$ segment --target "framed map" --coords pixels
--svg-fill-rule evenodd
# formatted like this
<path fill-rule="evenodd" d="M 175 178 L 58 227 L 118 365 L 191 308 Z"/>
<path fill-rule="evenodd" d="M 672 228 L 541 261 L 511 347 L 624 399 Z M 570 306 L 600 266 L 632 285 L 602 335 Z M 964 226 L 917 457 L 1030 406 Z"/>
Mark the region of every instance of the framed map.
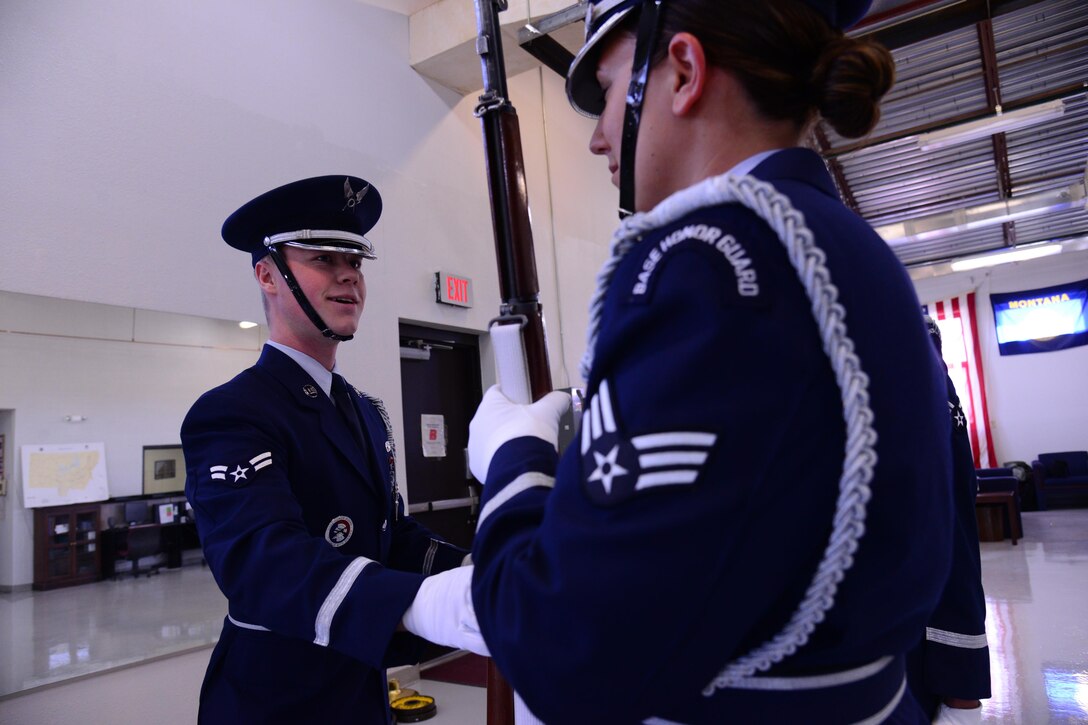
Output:
<path fill-rule="evenodd" d="M 32 508 L 106 500 L 109 498 L 104 447 L 104 443 L 83 443 L 75 444 L 22 445 L 24 504 L 26 508 Z"/>

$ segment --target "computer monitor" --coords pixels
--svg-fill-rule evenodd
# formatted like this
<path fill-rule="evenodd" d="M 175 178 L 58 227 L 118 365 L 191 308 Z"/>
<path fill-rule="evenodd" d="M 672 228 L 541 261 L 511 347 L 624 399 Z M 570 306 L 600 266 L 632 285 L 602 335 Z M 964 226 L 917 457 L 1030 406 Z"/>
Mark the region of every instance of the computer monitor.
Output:
<path fill-rule="evenodd" d="M 125 502 L 124 507 L 125 521 L 130 525 L 134 525 L 151 523 L 150 509 L 146 501 L 141 500 L 139 501 L 133 501 Z"/>

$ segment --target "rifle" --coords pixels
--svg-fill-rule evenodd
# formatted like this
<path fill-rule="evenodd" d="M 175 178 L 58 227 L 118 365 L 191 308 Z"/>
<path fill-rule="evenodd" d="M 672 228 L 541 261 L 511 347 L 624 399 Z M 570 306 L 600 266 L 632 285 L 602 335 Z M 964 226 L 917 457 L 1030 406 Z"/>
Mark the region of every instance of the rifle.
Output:
<path fill-rule="evenodd" d="M 477 22 L 476 50 L 481 59 L 483 91 L 475 111 L 482 124 L 501 298 L 500 313 L 489 325 L 496 343 L 497 368 L 503 392 L 515 402 L 528 403 L 538 399 L 552 390 L 529 213 L 520 130 L 516 111 L 509 101 L 498 14 L 507 8 L 507 0 L 474 0 Z M 492 659 L 488 661 L 487 725 L 511 725 L 514 720 L 514 697 L 512 689 L 495 667 Z M 498 348 L 497 333 L 507 339 L 518 329 L 525 363 L 516 370 L 505 365 Z"/>

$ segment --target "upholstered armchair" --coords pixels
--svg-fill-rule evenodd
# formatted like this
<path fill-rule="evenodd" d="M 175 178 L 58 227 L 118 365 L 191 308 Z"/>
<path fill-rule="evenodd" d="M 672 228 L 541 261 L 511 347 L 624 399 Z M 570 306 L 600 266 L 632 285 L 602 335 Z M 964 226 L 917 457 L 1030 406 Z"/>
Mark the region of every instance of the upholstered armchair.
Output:
<path fill-rule="evenodd" d="M 1040 509 L 1045 509 L 1051 506 L 1081 506 L 1088 505 L 1088 451 L 1068 451 L 1064 452 L 1041 453 L 1032 465 L 1036 496 Z"/>

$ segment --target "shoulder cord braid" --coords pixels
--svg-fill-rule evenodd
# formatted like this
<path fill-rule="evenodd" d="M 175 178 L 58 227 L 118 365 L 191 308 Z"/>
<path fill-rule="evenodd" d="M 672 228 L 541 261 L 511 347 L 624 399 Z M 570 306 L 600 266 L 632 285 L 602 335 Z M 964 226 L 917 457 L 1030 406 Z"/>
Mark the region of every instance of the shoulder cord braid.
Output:
<path fill-rule="evenodd" d="M 718 689 L 729 687 L 759 671 L 765 671 L 802 647 L 833 605 L 839 584 L 853 563 L 853 556 L 865 529 L 866 509 L 871 493 L 869 488 L 877 458 L 874 448 L 877 439 L 868 394 L 868 381 L 846 329 L 844 308 L 837 301 L 838 293 L 826 264 L 826 255 L 815 243 L 801 213 L 771 185 L 748 176 L 719 175 L 672 195 L 648 213 L 639 213 L 626 218 L 614 234 L 610 247 L 610 255 L 597 278 L 597 287 L 591 299 L 586 352 L 580 367 L 584 380 L 589 380 L 605 294 L 618 263 L 643 234 L 683 217 L 697 208 L 737 201 L 753 211 L 777 233 L 810 300 L 811 308 L 841 393 L 846 433 L 844 461 L 832 531 L 822 559 L 800 604 L 780 633 L 749 653 L 727 664 L 715 679 L 704 688 L 703 695 L 709 697 Z"/>
<path fill-rule="evenodd" d="M 399 503 L 398 498 L 399 494 L 395 468 L 396 454 L 394 434 L 390 419 L 382 401 L 378 398 L 356 389 L 359 394 L 373 404 L 379 413 L 385 427 L 387 436 L 385 446 L 388 456 L 391 484 L 391 495 L 395 518 L 399 518 Z"/>

